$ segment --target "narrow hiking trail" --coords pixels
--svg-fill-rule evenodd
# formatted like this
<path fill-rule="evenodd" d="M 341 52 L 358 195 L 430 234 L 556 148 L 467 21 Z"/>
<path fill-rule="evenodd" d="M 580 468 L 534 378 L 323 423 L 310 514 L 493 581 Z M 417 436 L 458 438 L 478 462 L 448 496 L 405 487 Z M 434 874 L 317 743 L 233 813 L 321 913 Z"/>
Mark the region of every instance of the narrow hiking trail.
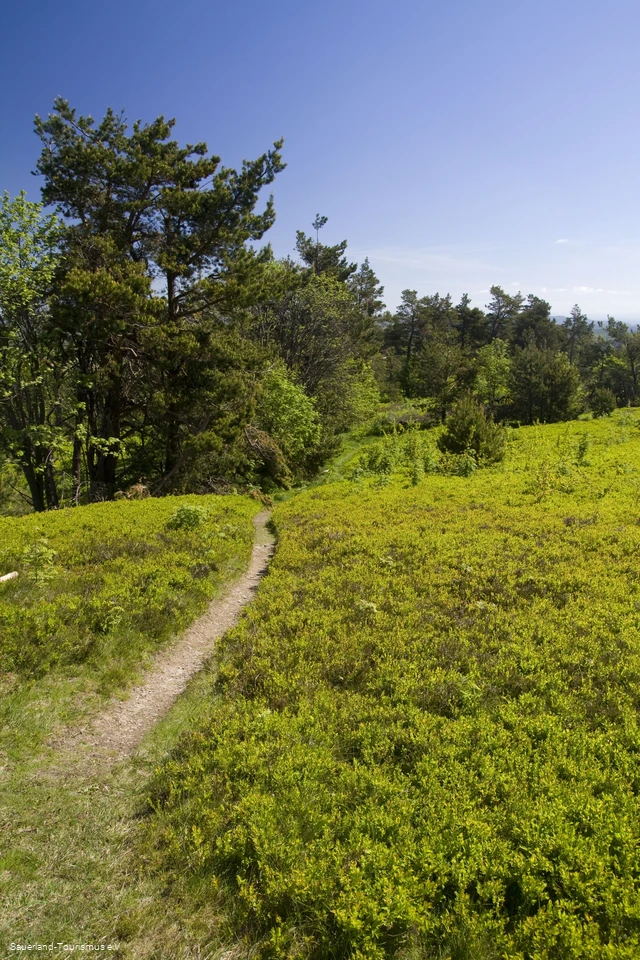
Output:
<path fill-rule="evenodd" d="M 207 612 L 192 624 L 172 646 L 157 655 L 142 684 L 131 690 L 126 700 L 112 699 L 105 709 L 86 726 L 69 730 L 55 745 L 74 766 L 92 767 L 110 765 L 133 754 L 145 736 L 160 719 L 165 716 L 174 702 L 212 653 L 217 639 L 236 624 L 242 611 L 253 598 L 275 549 L 275 539 L 268 529 L 269 511 L 263 511 L 254 517 L 255 539 L 249 566 L 243 575 L 226 587 L 222 594 L 211 602 Z"/>
<path fill-rule="evenodd" d="M 201 671 L 220 637 L 236 624 L 243 610 L 253 598 L 276 546 L 267 526 L 270 514 L 265 511 L 254 517 L 255 537 L 249 567 L 211 602 L 207 612 L 169 646 L 158 653 L 139 686 L 132 689 L 125 700 L 113 699 L 89 721 L 68 728 L 49 743 L 49 751 L 15 766 L 0 786 L 0 957 L 9 956 L 9 943 L 101 944 L 121 960 L 184 960 L 201 957 L 201 930 L 192 919 L 190 907 L 176 901 L 167 912 L 165 882 L 148 865 L 140 843 L 140 814 L 145 802 L 145 784 L 189 723 L 211 678 Z M 190 691 L 184 691 L 191 679 L 195 683 Z"/>

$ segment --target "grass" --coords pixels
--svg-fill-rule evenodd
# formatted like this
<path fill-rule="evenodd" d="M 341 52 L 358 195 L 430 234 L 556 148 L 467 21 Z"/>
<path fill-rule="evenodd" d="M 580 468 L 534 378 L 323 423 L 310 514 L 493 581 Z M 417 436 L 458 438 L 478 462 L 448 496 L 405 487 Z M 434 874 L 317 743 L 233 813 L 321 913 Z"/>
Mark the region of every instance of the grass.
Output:
<path fill-rule="evenodd" d="M 134 758 L 120 763 L 115 768 L 83 777 L 59 769 L 55 752 L 44 750 L 25 755 L 4 779 L 0 798 L 0 957 L 15 955 L 10 949 L 10 943 L 102 944 L 114 947 L 108 954 L 119 958 L 200 957 L 208 955 L 203 949 L 216 922 L 211 908 L 194 917 L 189 905 L 167 904 L 164 880 L 150 873 L 135 848 L 140 809 L 146 801 L 149 778 L 174 746 L 181 731 L 200 720 L 203 705 L 209 702 L 214 679 L 206 667 L 176 704 L 167 718 L 154 729 Z"/>
<path fill-rule="evenodd" d="M 245 568 L 253 542 L 252 518 L 259 506 L 244 497 L 180 497 L 161 500 L 109 503 L 18 519 L 0 519 L 0 570 L 19 570 L 19 578 L 0 585 L 0 756 L 21 756 L 24 749 L 35 749 L 58 725 L 80 719 L 107 696 L 125 690 L 148 664 L 154 654 L 201 611 L 222 585 Z M 195 507 L 196 526 L 172 528 L 171 518 L 186 507 L 188 518 Z"/>
<path fill-rule="evenodd" d="M 56 751 L 46 744 L 70 726 L 86 723 L 112 693 L 121 694 L 141 675 L 153 655 L 190 621 L 223 586 L 246 566 L 253 540 L 252 517 L 260 507 L 249 498 L 235 497 L 174 498 L 105 504 L 54 514 L 0 520 L 0 568 L 20 570 L 19 579 L 0 586 L 0 660 L 4 668 L 0 681 L 0 957 L 10 953 L 10 943 L 115 942 L 131 932 L 132 917 L 148 917 L 159 888 L 132 864 L 130 841 L 137 809 L 153 766 L 172 744 L 176 725 L 183 726 L 199 698 L 184 698 L 168 720 L 160 724 L 136 759 L 90 777 L 59 768 Z M 147 953 L 142 943 L 133 955 L 159 956 L 157 941 Z M 155 926 L 168 928 L 158 908 Z M 204 671 L 197 684 L 206 684 L 208 673 Z"/>
<path fill-rule="evenodd" d="M 10 738 L 19 743 L 8 769 L 0 819 L 0 836 L 12 835 L 0 855 L 0 941 L 117 943 L 112 955 L 127 958 L 222 957 L 397 960 L 630 960 L 640 954 L 640 730 L 638 723 L 640 664 L 640 425 L 635 411 L 604 420 L 513 430 L 505 463 L 461 477 L 432 472 L 416 483 L 415 458 L 426 454 L 434 472 L 430 448 L 381 439 L 372 455 L 365 440 L 349 450 L 339 471 L 355 477 L 304 491 L 276 508 L 279 550 L 249 615 L 221 642 L 216 666 L 202 672 L 134 758 L 105 776 L 66 780 L 52 751 L 29 745 L 26 725 L 46 727 L 48 710 L 60 717 L 88 680 L 88 660 L 22 683 L 26 692 L 43 683 L 41 700 L 27 692 Z"/>
<path fill-rule="evenodd" d="M 280 548 L 251 615 L 221 645 L 217 685 L 208 710 L 154 777 L 143 848 L 156 875 L 168 880 L 173 902 L 216 913 L 220 942 L 241 942 L 244 956 L 294 958 L 559 958 L 634 958 L 640 951 L 640 726 L 640 570 L 640 434 L 635 413 L 608 420 L 513 431 L 505 464 L 464 477 L 432 474 L 414 487 L 410 468 L 400 462 L 399 473 L 316 488 L 276 509 Z"/>

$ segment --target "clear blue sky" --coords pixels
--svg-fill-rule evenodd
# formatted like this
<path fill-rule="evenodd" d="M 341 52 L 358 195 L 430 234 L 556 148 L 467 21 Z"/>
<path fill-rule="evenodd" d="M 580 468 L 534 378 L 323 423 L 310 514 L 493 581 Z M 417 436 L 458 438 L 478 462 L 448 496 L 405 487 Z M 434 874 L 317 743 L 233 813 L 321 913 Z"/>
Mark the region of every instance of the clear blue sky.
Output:
<path fill-rule="evenodd" d="M 640 5 L 634 0 L 332 0 L 313 4 L 298 0 L 234 3 L 217 0 L 25 0 L 4 4 L 0 52 L 0 189 L 39 198 L 39 180 L 31 175 L 40 147 L 32 128 L 33 115 L 47 113 L 59 93 L 80 110 L 99 118 L 108 105 L 125 109 L 128 118 L 150 120 L 161 113 L 177 118 L 176 136 L 183 141 L 203 141 L 230 166 L 260 154 L 282 135 L 287 166 L 274 185 L 278 222 L 268 236 L 278 256 L 293 252 L 296 228 L 309 229 L 316 211 L 330 217 L 321 237 L 328 244 L 346 238 L 353 259 L 368 257 L 385 286 L 385 301 L 393 309 L 403 288 L 458 297 L 467 290 L 478 305 L 486 303 L 490 284 L 545 297 L 560 316 L 577 301 L 592 318 L 640 319 L 640 96 Z"/>

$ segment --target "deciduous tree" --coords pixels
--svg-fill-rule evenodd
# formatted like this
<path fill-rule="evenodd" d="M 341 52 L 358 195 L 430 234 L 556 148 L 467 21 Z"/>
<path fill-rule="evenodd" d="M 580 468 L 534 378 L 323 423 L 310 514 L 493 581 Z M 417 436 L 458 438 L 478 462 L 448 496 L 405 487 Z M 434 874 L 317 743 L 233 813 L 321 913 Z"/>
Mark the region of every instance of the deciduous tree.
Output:
<path fill-rule="evenodd" d="M 54 215 L 43 216 L 42 205 L 28 201 L 24 192 L 12 200 L 6 192 L 0 204 L 0 446 L 5 456 L 20 466 L 28 486 L 33 507 L 37 511 L 58 507 L 59 497 L 54 469 L 56 450 L 64 443 L 63 408 L 68 371 L 57 354 L 51 323 L 50 305 L 54 279 L 59 262 L 59 245 L 63 227 Z"/>

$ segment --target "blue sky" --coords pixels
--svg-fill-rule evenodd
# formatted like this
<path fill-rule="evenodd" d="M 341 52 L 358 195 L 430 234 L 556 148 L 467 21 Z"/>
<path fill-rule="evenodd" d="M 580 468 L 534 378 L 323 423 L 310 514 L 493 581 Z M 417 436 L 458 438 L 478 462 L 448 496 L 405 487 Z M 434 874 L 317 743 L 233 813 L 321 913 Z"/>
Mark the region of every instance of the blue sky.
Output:
<path fill-rule="evenodd" d="M 40 149 L 31 128 L 34 114 L 46 114 L 59 93 L 81 112 L 100 117 L 108 105 L 147 121 L 162 113 L 177 118 L 176 136 L 182 141 L 203 141 L 231 167 L 256 156 L 284 135 L 286 168 L 274 185 L 278 222 L 268 236 L 277 256 L 293 252 L 296 228 L 308 230 L 317 211 L 330 218 L 320 237 L 329 244 L 347 238 L 352 259 L 367 256 L 384 284 L 387 306 L 394 308 L 404 287 L 422 294 L 467 292 L 482 307 L 491 284 L 548 298 L 556 315 L 565 315 L 576 301 L 593 318 L 640 319 L 640 167 L 639 80 L 640 4 L 626 0 L 441 0 L 437 2 L 362 0 L 216 2 L 212 0 L 58 0 L 23 0 L 3 7 L 0 55 L 0 189 L 39 197 L 39 179 L 30 176 Z"/>

